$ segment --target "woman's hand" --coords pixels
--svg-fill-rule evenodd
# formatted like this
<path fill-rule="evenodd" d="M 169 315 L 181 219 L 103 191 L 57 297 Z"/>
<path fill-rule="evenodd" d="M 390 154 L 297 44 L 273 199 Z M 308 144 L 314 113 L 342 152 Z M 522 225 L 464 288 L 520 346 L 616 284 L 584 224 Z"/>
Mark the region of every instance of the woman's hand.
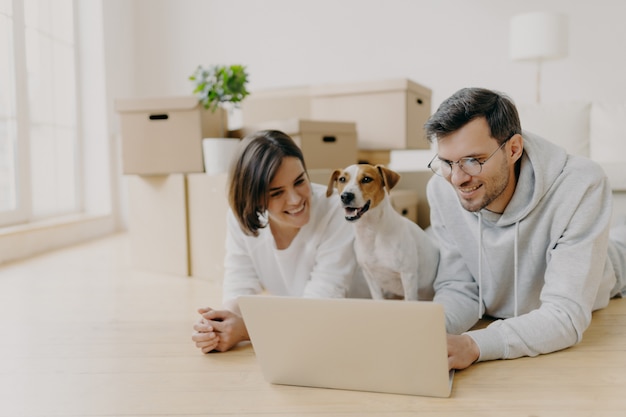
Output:
<path fill-rule="evenodd" d="M 194 331 L 192 338 L 198 348 L 204 353 L 208 353 L 212 351 L 218 351 L 223 352 L 229 350 L 238 343 L 250 339 L 242 317 L 228 310 L 216 310 L 209 308 L 202 308 L 198 310 L 202 317 L 193 325 Z"/>
<path fill-rule="evenodd" d="M 192 335 L 192 339 L 197 347 L 204 353 L 208 353 L 212 351 L 217 347 L 219 340 L 217 333 L 216 333 L 212 323 L 203 317 L 202 317 L 193 325 L 194 332 Z M 213 309 L 208 308 L 202 308 L 197 311 L 201 315 Z"/>

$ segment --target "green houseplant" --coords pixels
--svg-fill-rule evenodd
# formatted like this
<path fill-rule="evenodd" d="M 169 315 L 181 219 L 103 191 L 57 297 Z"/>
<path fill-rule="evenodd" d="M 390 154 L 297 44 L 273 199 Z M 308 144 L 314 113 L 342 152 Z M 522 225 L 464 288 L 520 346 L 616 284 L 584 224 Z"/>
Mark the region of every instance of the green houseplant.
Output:
<path fill-rule="evenodd" d="M 199 65 L 193 74 L 189 76 L 189 80 L 193 82 L 194 86 L 193 92 L 198 98 L 203 107 L 214 112 L 220 107 L 224 108 L 228 111 L 238 107 L 243 100 L 249 93 L 246 87 L 248 80 L 248 74 L 245 66 L 239 65 L 214 65 L 206 67 Z M 221 126 L 221 131 L 225 132 L 224 126 Z"/>
<path fill-rule="evenodd" d="M 244 66 L 240 65 L 215 65 L 207 67 L 199 66 L 189 78 L 194 84 L 194 93 L 204 108 L 214 113 L 219 107 L 231 114 L 232 110 L 239 107 L 242 101 L 249 93 L 246 87 L 248 80 L 248 75 Z M 240 139 L 227 138 L 227 129 L 224 125 L 224 119 L 221 113 L 219 118 L 221 137 L 217 138 L 202 138 L 202 148 L 205 170 L 206 174 L 218 174 L 227 170 L 228 164 L 237 148 Z"/>

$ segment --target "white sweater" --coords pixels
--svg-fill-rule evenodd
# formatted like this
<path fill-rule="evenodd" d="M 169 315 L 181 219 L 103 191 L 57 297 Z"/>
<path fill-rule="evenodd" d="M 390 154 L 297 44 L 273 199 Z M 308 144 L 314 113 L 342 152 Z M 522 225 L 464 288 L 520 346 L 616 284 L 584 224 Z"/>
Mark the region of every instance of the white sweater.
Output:
<path fill-rule="evenodd" d="M 244 234 L 232 212 L 228 214 L 225 267 L 223 287 L 223 301 L 226 302 L 244 294 L 257 294 L 265 290 L 272 295 L 282 295 L 312 297 L 345 297 L 355 275 L 358 275 L 356 260 L 353 247 L 354 235 L 352 225 L 345 220 L 339 198 L 335 192 L 329 199 L 325 195 L 327 187 L 312 183 L 311 214 L 309 223 L 302 227 L 289 247 L 283 250 L 278 250 L 269 227 L 259 229 L 259 237 L 248 236 Z"/>

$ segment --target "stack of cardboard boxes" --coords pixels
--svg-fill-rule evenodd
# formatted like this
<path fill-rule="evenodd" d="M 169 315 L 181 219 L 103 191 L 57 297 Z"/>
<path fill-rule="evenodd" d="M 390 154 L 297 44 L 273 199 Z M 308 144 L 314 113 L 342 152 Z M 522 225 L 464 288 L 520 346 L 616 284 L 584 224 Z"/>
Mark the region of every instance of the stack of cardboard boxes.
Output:
<path fill-rule="evenodd" d="M 226 173 L 207 175 L 204 171 L 202 138 L 220 137 L 221 127 L 227 125 L 227 114 L 221 109 L 214 113 L 203 109 L 194 96 L 157 99 L 120 99 L 115 104 L 121 120 L 123 173 L 128 175 L 129 226 L 132 264 L 136 267 L 166 273 L 218 279 L 222 277 L 227 214 Z M 253 93 L 243 102 L 243 134 L 260 129 L 279 129 L 290 135 L 302 148 L 312 181 L 327 185 L 331 171 L 360 161 L 387 164 L 390 149 L 428 149 L 422 126 L 430 115 L 430 90 L 408 79 L 377 82 L 266 90 Z M 391 195 L 395 209 L 424 227 L 428 224 L 428 209 L 425 197 L 419 195 L 427 178 L 422 174 L 402 173 L 402 179 Z"/>
<path fill-rule="evenodd" d="M 221 136 L 221 126 L 227 126 L 227 113 L 221 109 L 214 112 L 204 110 L 199 104 L 197 98 L 192 96 L 152 99 L 131 99 L 117 100 L 116 109 L 120 115 L 122 138 L 122 169 L 128 180 L 129 226 L 132 265 L 138 268 L 179 275 L 200 274 L 204 276 L 221 275 L 221 267 L 224 254 L 225 224 L 227 209 L 225 193 L 226 187 L 226 174 L 205 175 L 202 148 L 202 138 Z"/>
<path fill-rule="evenodd" d="M 300 121 L 303 132 L 312 129 L 312 125 L 306 126 L 306 122 L 323 120 L 327 123 L 352 122 L 356 124 L 356 161 L 389 166 L 391 154 L 411 150 L 429 150 L 430 146 L 425 134 L 423 126 L 431 115 L 431 90 L 409 79 L 390 79 L 381 81 L 318 85 L 310 86 L 272 89 L 254 92 L 242 105 L 243 121 L 247 131 L 274 126 L 278 128 L 295 124 L 294 120 Z M 425 185 L 431 175 L 430 171 L 424 168 L 399 172 L 403 176 L 392 193 L 392 202 L 397 211 L 403 213 L 425 229 L 430 223 L 430 212 L 426 196 Z M 326 184 L 333 169 L 341 168 L 347 165 L 336 162 L 326 152 L 324 168 L 307 164 L 311 181 Z"/>

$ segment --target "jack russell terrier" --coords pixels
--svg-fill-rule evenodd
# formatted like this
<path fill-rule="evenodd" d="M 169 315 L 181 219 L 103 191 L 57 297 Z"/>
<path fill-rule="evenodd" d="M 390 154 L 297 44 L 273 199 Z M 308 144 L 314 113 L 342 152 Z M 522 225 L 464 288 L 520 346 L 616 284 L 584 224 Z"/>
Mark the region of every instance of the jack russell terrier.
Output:
<path fill-rule="evenodd" d="M 415 300 L 422 299 L 431 300 L 434 294 L 433 285 L 439 261 L 439 250 L 427 234 L 415 223 L 400 214 L 393 208 L 389 194 L 400 178 L 399 174 L 381 165 L 358 164 L 350 166 L 342 170 L 335 170 L 331 176 L 326 195 L 330 196 L 336 186 L 345 210 L 345 219 L 355 225 L 355 251 L 358 263 L 362 269 L 373 299 L 396 299 Z"/>

